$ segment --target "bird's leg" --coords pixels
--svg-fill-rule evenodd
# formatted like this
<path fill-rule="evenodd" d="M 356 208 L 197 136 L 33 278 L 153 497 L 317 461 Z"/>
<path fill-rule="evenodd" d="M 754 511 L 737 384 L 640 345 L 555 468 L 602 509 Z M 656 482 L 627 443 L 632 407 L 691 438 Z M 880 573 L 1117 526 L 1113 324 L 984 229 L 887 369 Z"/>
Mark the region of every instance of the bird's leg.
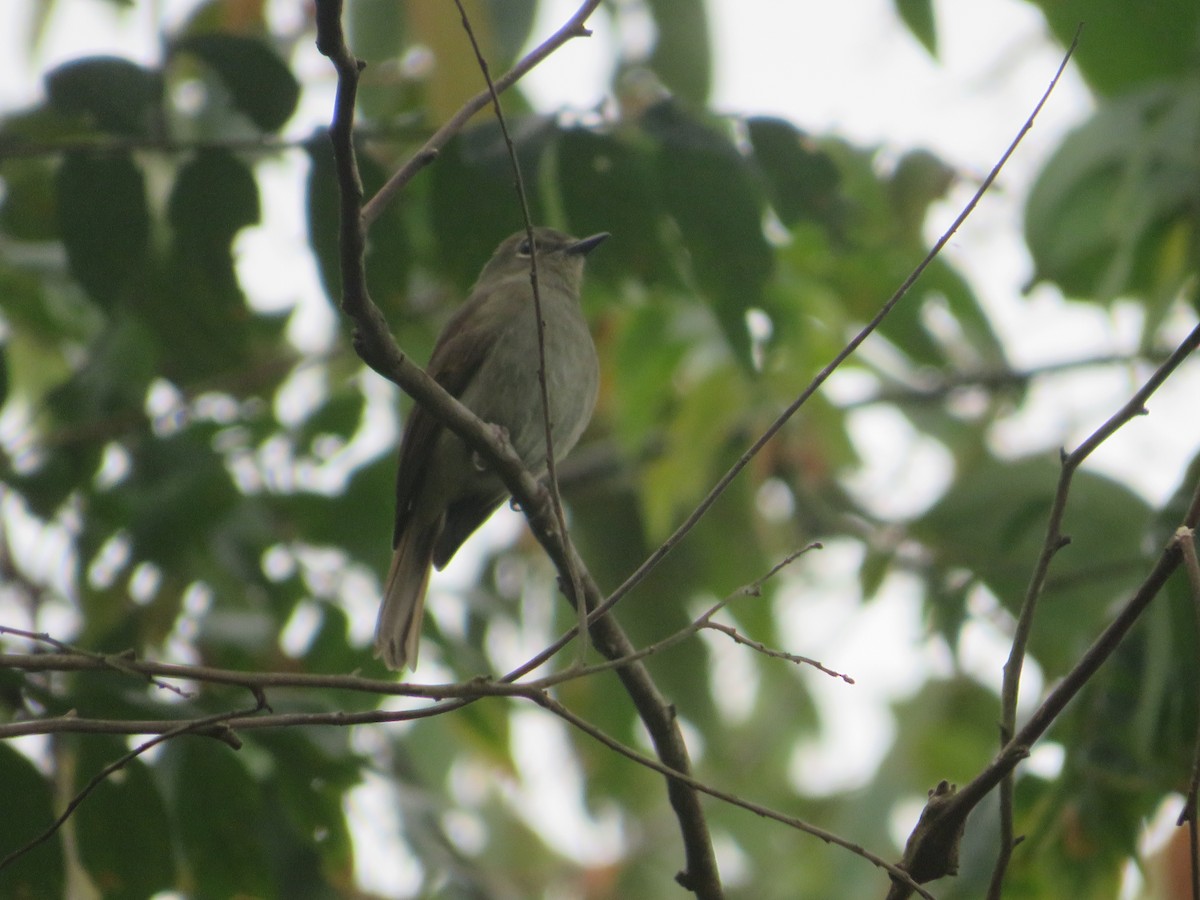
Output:
<path fill-rule="evenodd" d="M 487 423 L 487 427 L 491 429 L 496 440 L 506 449 L 511 452 L 515 452 L 512 446 L 508 430 L 503 426 L 492 423 Z M 490 466 L 476 450 L 471 456 L 472 465 L 479 471 L 486 471 Z"/>

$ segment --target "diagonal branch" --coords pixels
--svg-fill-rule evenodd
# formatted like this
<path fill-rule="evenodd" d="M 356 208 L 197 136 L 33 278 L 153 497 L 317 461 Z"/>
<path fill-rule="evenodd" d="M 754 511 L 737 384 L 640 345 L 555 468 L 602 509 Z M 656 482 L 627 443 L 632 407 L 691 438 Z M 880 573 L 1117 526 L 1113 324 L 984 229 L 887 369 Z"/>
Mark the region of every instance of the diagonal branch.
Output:
<path fill-rule="evenodd" d="M 1059 683 L 1054 687 L 1020 730 L 1008 730 L 1000 751 L 977 776 L 950 797 L 940 797 L 935 809 L 927 807 L 928 816 L 923 817 L 906 850 L 902 867 L 911 872 L 919 865 L 926 873 L 922 881 L 953 873 L 957 841 L 969 814 L 988 793 L 1001 785 L 1001 801 L 1008 804 L 1007 834 L 1002 834 L 1001 853 L 994 869 L 988 897 L 998 898 L 1003 888 L 1005 871 L 1016 841 L 1011 833 L 1012 772 L 1115 650 L 1181 563 L 1183 556 L 1178 539 L 1168 543 L 1136 592 Z M 1072 474 L 1084 459 L 1122 426 L 1145 410 L 1145 402 L 1190 354 L 1200 348 L 1200 326 L 1196 327 L 1128 402 L 1065 458 L 1042 556 L 1031 580 L 1030 594 L 1035 606 L 1050 562 L 1062 542 L 1060 528 Z M 1181 526 L 1193 531 L 1200 522 L 1200 482 Z M 1007 681 L 1010 670 L 1015 674 L 1024 654 L 1012 657 L 1006 669 L 1005 691 L 1016 691 Z M 888 897 L 903 898 L 908 894 L 895 890 Z"/>
<path fill-rule="evenodd" d="M 1157 389 L 1200 344 L 1200 326 L 1197 326 L 1124 406 L 1098 428 L 1073 451 L 1062 458 L 1062 469 L 1047 524 L 1046 535 L 1019 613 L 1009 657 L 1005 664 L 1001 697 L 1001 745 L 1010 744 L 1014 736 L 1020 680 L 1036 610 L 1054 557 L 1070 541 L 1061 529 L 1074 473 L 1099 446 L 1133 418 L 1147 413 L 1146 403 Z M 1003 781 L 1000 794 L 1001 850 L 994 868 L 989 898 L 996 900 L 1000 897 L 1005 873 L 1015 842 L 1013 811 L 1014 780 L 1010 769 Z"/>

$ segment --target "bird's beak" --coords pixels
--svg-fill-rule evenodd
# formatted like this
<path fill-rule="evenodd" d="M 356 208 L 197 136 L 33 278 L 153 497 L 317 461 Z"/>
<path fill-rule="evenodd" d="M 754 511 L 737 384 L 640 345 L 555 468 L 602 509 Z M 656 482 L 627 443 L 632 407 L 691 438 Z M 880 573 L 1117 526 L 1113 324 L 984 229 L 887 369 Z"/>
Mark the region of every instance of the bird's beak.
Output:
<path fill-rule="evenodd" d="M 586 255 L 596 247 L 610 237 L 610 233 L 606 232 L 601 232 L 578 241 L 564 248 L 564 253 L 575 255 Z"/>

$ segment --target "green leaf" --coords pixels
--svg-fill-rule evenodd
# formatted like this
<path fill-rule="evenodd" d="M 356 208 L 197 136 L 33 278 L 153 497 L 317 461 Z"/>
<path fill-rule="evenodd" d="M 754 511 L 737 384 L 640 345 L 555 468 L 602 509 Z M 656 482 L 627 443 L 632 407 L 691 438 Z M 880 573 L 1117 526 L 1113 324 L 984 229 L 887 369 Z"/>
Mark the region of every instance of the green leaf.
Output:
<path fill-rule="evenodd" d="M 280 857 L 282 848 L 293 854 L 300 848 L 314 853 L 329 884 L 346 883 L 353 877 L 353 849 L 343 809 L 343 793 L 358 784 L 364 762 L 348 747 L 349 733 L 344 730 L 322 732 L 312 731 L 263 730 L 254 735 L 254 744 L 268 752 L 272 775 L 266 784 L 275 814 L 288 832 L 275 835 L 275 855 Z M 310 896 L 325 896 L 312 892 L 315 872 L 306 872 L 308 884 L 298 885 Z M 285 872 L 282 879 L 295 881 L 298 874 Z M 283 896 L 299 896 L 296 890 L 288 890 Z"/>
<path fill-rule="evenodd" d="M 211 447 L 213 426 L 196 425 L 173 435 L 140 442 L 131 450 L 130 473 L 117 490 L 100 492 L 93 498 L 92 511 L 97 521 L 124 525 L 133 544 L 134 559 L 156 561 L 168 569 L 178 567 L 188 552 L 198 544 L 203 545 L 236 506 L 238 495 L 222 459 Z"/>
<path fill-rule="evenodd" d="M 430 217 L 442 264 L 464 286 L 472 283 L 501 240 L 523 226 L 509 153 L 497 123 L 489 120 L 462 133 L 445 147 L 431 173 Z M 508 125 L 520 167 L 534 225 L 544 221 L 545 207 L 541 197 L 541 169 L 548 149 L 558 136 L 557 124 L 552 117 L 527 116 L 508 120 Z"/>
<path fill-rule="evenodd" d="M 1052 675 L 1064 671 L 1091 641 L 1107 614 L 1108 603 L 1136 584 L 1143 574 L 1144 562 L 1138 548 L 1152 513 L 1144 501 L 1125 486 L 1087 470 L 1074 473 L 1063 530 L 1072 540 L 1054 557 L 1039 605 L 1031 646 L 1034 654 Z M 912 532 L 935 553 L 937 566 L 952 575 L 955 568 L 968 570 L 984 582 L 1009 610 L 1019 610 L 1044 539 L 1060 468 L 1046 457 L 1013 461 L 989 460 L 961 474 L 947 493 L 924 517 L 913 523 Z"/>
<path fill-rule="evenodd" d="M 250 168 L 230 152 L 222 150 L 201 150 L 178 171 L 168 203 L 168 221 L 174 229 L 176 246 L 188 253 L 201 257 L 217 252 L 227 257 L 230 244 L 238 231 L 259 221 L 260 215 L 258 187 Z"/>
<path fill-rule="evenodd" d="M 657 39 L 650 61 L 650 67 L 672 93 L 699 107 L 706 103 L 711 88 L 712 74 L 712 51 L 706 4 L 701 0 L 647 0 L 646 5 L 654 19 Z"/>
<path fill-rule="evenodd" d="M 1114 96 L 1129 88 L 1163 78 L 1170 78 L 1195 70 L 1196 36 L 1200 31 L 1200 5 L 1191 0 L 1160 0 L 1132 8 L 1127 0 L 1077 0 L 1068 4 L 1057 0 L 1031 0 L 1042 12 L 1056 37 L 1066 47 L 1082 24 L 1079 44 L 1071 62 L 1078 66 L 1093 89 Z"/>
<path fill-rule="evenodd" d="M 3 167 L 4 193 L 0 200 L 0 228 L 10 236 L 22 241 L 43 241 L 56 240 L 59 235 L 55 204 L 55 169 L 44 159 L 14 159 L 5 160 Z"/>
<path fill-rule="evenodd" d="M 824 225 L 834 235 L 841 230 L 844 213 L 839 191 L 841 178 L 838 168 L 830 155 L 812 142 L 806 134 L 785 120 L 772 117 L 751 117 L 746 123 L 749 139 L 755 154 L 755 159 L 766 181 L 771 202 L 781 221 L 789 227 L 801 221 L 813 221 Z"/>
<path fill-rule="evenodd" d="M 607 230 L 615 236 L 608 247 L 588 262 L 589 274 L 619 281 L 632 277 L 639 277 L 651 283 L 674 277 L 660 235 L 664 211 L 659 201 L 653 177 L 653 162 L 644 149 L 613 135 L 580 127 L 563 130 L 556 148 L 560 198 L 571 233 L 581 236 Z"/>
<path fill-rule="evenodd" d="M 1100 108 L 1091 119 L 1067 137 L 1040 174 L 1031 191 L 1026 208 L 1026 240 L 1034 256 L 1037 279 L 1053 280 L 1068 294 L 1106 301 L 1134 292 L 1160 304 L 1171 302 L 1192 268 L 1185 263 L 1174 263 L 1166 269 L 1173 274 L 1163 282 L 1164 264 L 1173 254 L 1172 237 L 1180 223 L 1194 233 L 1192 209 L 1200 199 L 1200 163 L 1178 148 L 1200 145 L 1200 87 L 1193 81 L 1157 85 L 1126 95 Z"/>
<path fill-rule="evenodd" d="M 773 255 L 762 231 L 763 202 L 749 166 L 728 137 L 687 113 L 681 106 L 667 99 L 647 109 L 642 121 L 643 130 L 658 142 L 657 172 L 665 205 L 680 229 L 697 281 L 712 302 L 718 320 L 736 356 L 748 370 L 753 368 L 752 350 L 745 319 L 748 309 L 764 305 L 764 288 L 773 271 Z"/>
<path fill-rule="evenodd" d="M 171 775 L 171 787 L 175 802 L 179 846 L 197 896 L 216 897 L 250 896 L 275 898 L 279 894 L 266 846 L 271 835 L 265 826 L 269 817 L 259 783 L 244 767 L 245 754 L 237 755 L 228 747 L 215 741 L 187 739 L 171 742 L 164 752 L 164 763 Z"/>
<path fill-rule="evenodd" d="M 175 873 L 174 856 L 165 806 L 146 765 L 135 759 L 100 783 L 76 811 L 73 818 L 82 863 L 104 897 L 116 900 L 142 898 L 173 887 Z M 75 742 L 78 747 L 75 790 L 79 790 L 107 765 L 127 752 L 129 748 L 119 739 L 97 735 L 85 735 Z M 130 847 L 138 847 L 137 853 L 130 853 Z"/>
<path fill-rule="evenodd" d="M 59 422 L 86 429 L 104 425 L 108 419 L 127 419 L 131 414 L 138 417 L 154 367 L 153 341 L 140 324 L 129 317 L 120 317 L 91 344 L 86 362 L 73 377 L 51 395 L 49 404 Z"/>
<path fill-rule="evenodd" d="M 0 744 L 0 784 L 4 785 L 4 815 L 0 817 L 0 845 L 6 854 L 29 843 L 50 826 L 56 817 L 51 784 L 28 759 L 7 744 Z M 13 898 L 45 898 L 65 896 L 65 875 L 61 830 L 0 871 L 0 895 Z"/>
<path fill-rule="evenodd" d="M 201 59 L 216 73 L 228 92 L 234 108 L 246 115 L 254 125 L 264 132 L 274 132 L 283 127 L 295 111 L 300 91 L 299 84 L 285 63 L 269 45 L 260 40 L 223 33 L 189 35 L 176 42 L 173 49 L 175 53 L 190 53 Z"/>
<path fill-rule="evenodd" d="M 320 130 L 304 143 L 310 162 L 307 185 L 308 235 L 328 297 L 336 305 L 341 299 L 341 283 L 339 249 L 340 207 L 332 149 L 327 131 Z M 403 309 L 408 295 L 408 273 L 411 265 L 412 249 L 400 201 L 389 204 L 371 226 L 371 236 L 366 249 L 366 265 L 368 286 L 376 303 L 386 310 Z M 385 183 L 388 173 L 360 145 L 357 149 L 359 169 L 365 195 L 370 197 Z"/>
<path fill-rule="evenodd" d="M 67 115 L 84 117 L 102 131 L 131 136 L 151 136 L 155 134 L 161 114 L 162 80 L 158 72 L 146 69 L 122 58 L 105 56 L 98 56 L 73 60 L 49 72 L 46 77 L 46 87 L 50 105 L 58 111 Z"/>
<path fill-rule="evenodd" d="M 933 0 L 893 0 L 897 13 L 908 29 L 920 42 L 932 57 L 937 57 L 938 53 L 936 24 Z"/>
<path fill-rule="evenodd" d="M 486 0 L 490 30 L 490 42 L 489 65 L 494 72 L 509 67 L 529 40 L 538 10 L 537 0 Z"/>
<path fill-rule="evenodd" d="M 10 386 L 8 353 L 6 345 L 0 345 L 0 408 L 7 402 Z"/>
<path fill-rule="evenodd" d="M 358 0 L 345 9 L 345 25 L 349 43 L 357 56 L 371 65 L 400 58 L 403 53 L 407 36 L 405 5 L 387 0 Z"/>
<path fill-rule="evenodd" d="M 150 220 L 143 174 L 128 153 L 94 154 L 80 151 L 67 154 L 60 168 L 56 182 L 59 229 L 67 252 L 70 271 L 95 301 L 106 308 L 111 308 L 128 288 L 136 275 L 146 264 Z"/>
<path fill-rule="evenodd" d="M 393 526 L 396 461 L 390 453 L 385 455 L 355 470 L 342 494 L 336 497 L 314 494 L 273 495 L 269 501 L 280 517 L 291 523 L 308 543 L 342 547 L 357 558 L 365 560 L 384 570 L 391 552 L 390 538 Z"/>

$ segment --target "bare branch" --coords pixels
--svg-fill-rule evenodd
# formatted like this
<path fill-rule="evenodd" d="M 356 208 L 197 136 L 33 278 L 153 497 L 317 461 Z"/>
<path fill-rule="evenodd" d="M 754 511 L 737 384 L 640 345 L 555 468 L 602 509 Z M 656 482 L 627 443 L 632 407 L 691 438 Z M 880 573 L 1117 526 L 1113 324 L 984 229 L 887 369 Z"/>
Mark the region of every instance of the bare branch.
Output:
<path fill-rule="evenodd" d="M 1093 451 L 1132 419 L 1146 413 L 1146 404 L 1150 397 L 1200 344 L 1200 326 L 1197 326 L 1131 398 L 1072 452 L 1063 456 L 1060 477 L 1047 523 L 1046 534 L 1027 589 L 1017 621 L 1010 653 L 1004 667 L 1001 698 L 1001 745 L 1007 745 L 1013 740 L 1021 675 L 1038 602 L 1042 594 L 1053 558 L 1070 541 L 1061 529 L 1074 473 Z M 1012 804 L 1015 784 L 1011 771 L 1004 777 L 1000 794 L 1001 846 L 989 891 L 989 900 L 1000 900 L 1004 876 L 1015 842 Z"/>
<path fill-rule="evenodd" d="M 904 870 L 874 854 L 857 844 L 801 819 L 783 814 L 769 808 L 713 788 L 694 778 L 669 769 L 656 760 L 644 755 L 614 739 L 545 693 L 532 693 L 528 698 L 615 752 L 666 776 L 674 782 L 680 782 L 695 790 L 791 827 L 829 843 L 847 849 L 882 869 L 927 900 L 934 900 L 933 896 L 919 886 Z"/>
<path fill-rule="evenodd" d="M 1162 552 L 1138 589 L 1109 625 L 1100 634 L 1072 669 L 1050 692 L 1025 724 L 1000 750 L 988 765 L 971 781 L 935 810 L 935 814 L 924 824 L 923 840 L 950 847 L 950 837 L 961 829 L 971 811 L 988 794 L 1010 776 L 1017 765 L 1028 756 L 1030 748 L 1040 739 L 1069 703 L 1112 654 L 1182 562 L 1182 552 L 1174 538 Z M 1194 531 L 1200 521 L 1200 482 L 1182 526 Z M 915 846 L 912 854 L 927 860 L 922 847 Z M 1003 870 L 999 874 L 999 883 L 994 870 L 992 883 L 1003 885 Z M 1009 854 L 1019 841 L 1014 840 L 1009 847 Z M 952 861 L 947 859 L 943 862 L 948 866 Z"/>

